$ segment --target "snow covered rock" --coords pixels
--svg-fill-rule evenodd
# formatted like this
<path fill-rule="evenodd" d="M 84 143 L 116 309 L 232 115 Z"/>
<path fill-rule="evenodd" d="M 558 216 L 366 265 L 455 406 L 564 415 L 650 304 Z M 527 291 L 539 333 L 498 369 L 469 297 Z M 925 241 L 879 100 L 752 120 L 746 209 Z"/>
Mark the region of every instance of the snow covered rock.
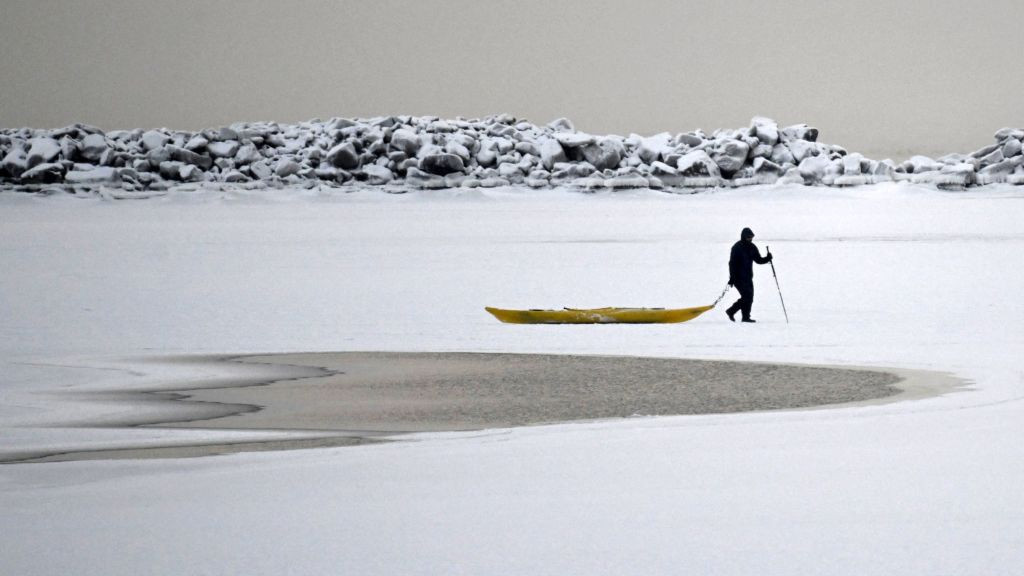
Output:
<path fill-rule="evenodd" d="M 567 162 L 567 157 L 561 144 L 555 139 L 547 139 L 542 142 L 540 146 L 540 154 L 541 162 L 547 170 L 551 170 L 556 163 Z"/>
<path fill-rule="evenodd" d="M 185 164 L 197 166 L 203 170 L 209 170 L 213 164 L 213 160 L 210 156 L 202 155 L 186 149 L 175 146 L 168 146 L 165 148 L 169 153 L 171 159 Z"/>
<path fill-rule="evenodd" d="M 879 162 L 848 153 L 840 146 L 818 143 L 818 131 L 803 123 L 780 129 L 774 120 L 755 116 L 747 128 L 716 130 L 710 138 L 701 130 L 675 134 L 600 136 L 577 132 L 569 119 L 559 119 L 541 127 L 506 114 L 478 119 L 400 116 L 354 119 L 312 120 L 291 125 L 262 122 L 240 124 L 195 132 L 139 129 L 104 132 L 96 128 L 78 124 L 54 130 L 0 129 L 0 184 L 64 182 L 73 185 L 99 182 L 132 190 L 165 188 L 178 181 L 252 182 L 252 186 L 315 186 L 318 181 L 343 183 L 355 180 L 366 185 L 387 186 L 390 191 L 413 188 L 464 187 L 526 183 L 530 187 L 571 185 L 594 189 L 614 189 L 647 183 L 650 188 L 681 187 L 741 186 L 778 181 L 844 186 L 898 179 L 950 188 L 997 182 L 1024 183 L 1023 129 L 1005 128 L 995 133 L 996 143 L 967 154 L 950 154 L 936 160 L 917 155 L 898 166 L 887 160 Z"/>
<path fill-rule="evenodd" d="M 398 129 L 393 132 L 391 136 L 390 145 L 392 148 L 403 152 L 409 157 L 415 157 L 417 154 L 421 145 L 420 139 L 415 132 L 405 129 Z"/>
<path fill-rule="evenodd" d="M 349 170 L 357 168 L 360 164 L 360 156 L 351 142 L 344 142 L 332 148 L 327 154 L 327 161 L 332 165 L 338 168 Z"/>
<path fill-rule="evenodd" d="M 762 157 L 757 157 L 754 161 L 752 166 L 754 175 L 758 176 L 767 175 L 781 176 L 784 172 L 781 166 L 773 162 Z"/>
<path fill-rule="evenodd" d="M 301 167 L 299 164 L 292 159 L 288 158 L 284 158 L 279 161 L 275 167 L 274 172 L 278 177 L 283 178 L 296 174 L 300 171 Z"/>
<path fill-rule="evenodd" d="M 39 164 L 21 174 L 21 179 L 26 182 L 43 183 L 55 183 L 63 180 L 65 169 L 63 165 L 59 163 L 45 163 Z"/>
<path fill-rule="evenodd" d="M 678 159 L 676 167 L 678 174 L 686 176 L 708 176 L 716 178 L 721 177 L 721 172 L 719 166 L 703 149 L 686 154 Z"/>
<path fill-rule="evenodd" d="M 242 145 L 236 140 L 225 140 L 203 144 L 199 147 L 205 147 L 208 153 L 215 158 L 230 158 L 235 157 Z M 187 144 L 185 149 L 194 150 L 197 148 L 190 148 Z"/>
<path fill-rule="evenodd" d="M 769 146 L 773 146 L 779 142 L 779 132 L 777 124 L 775 121 L 767 118 L 755 117 L 752 121 L 753 135 L 761 142 Z"/>
<path fill-rule="evenodd" d="M 406 172 L 405 182 L 414 187 L 424 189 L 441 189 L 446 187 L 445 179 L 441 176 L 425 172 L 415 167 L 410 167 Z"/>
<path fill-rule="evenodd" d="M 112 167 L 97 167 L 90 170 L 73 170 L 66 173 L 64 177 L 65 182 L 71 184 L 89 184 L 112 183 L 119 181 L 120 177 L 118 171 Z"/>
<path fill-rule="evenodd" d="M 661 161 L 655 161 L 651 166 L 651 173 L 657 176 L 664 176 L 669 175 L 673 176 L 678 174 L 677 169 Z"/>
<path fill-rule="evenodd" d="M 719 143 L 711 157 L 718 166 L 723 174 L 731 174 L 740 170 L 746 162 L 750 148 L 748 144 L 741 140 L 726 140 Z"/>
<path fill-rule="evenodd" d="M 30 169 L 40 164 L 49 163 L 58 157 L 61 151 L 61 147 L 59 143 L 52 138 L 46 137 L 38 137 L 29 141 L 29 149 L 26 160 L 26 166 Z"/>
<path fill-rule="evenodd" d="M 597 170 L 612 169 L 617 168 L 625 152 L 624 148 L 621 142 L 612 138 L 605 138 L 595 143 L 586 145 L 582 149 L 583 155 L 586 161 L 593 165 Z"/>
<path fill-rule="evenodd" d="M 780 165 L 787 164 L 795 164 L 798 162 L 788 146 L 780 143 L 775 145 L 769 158 L 773 162 Z"/>
<path fill-rule="evenodd" d="M 367 177 L 367 182 L 372 185 L 384 185 L 394 180 L 394 175 L 388 168 L 381 166 L 372 164 L 363 167 L 363 172 Z"/>
<path fill-rule="evenodd" d="M 671 142 L 671 135 L 667 132 L 641 139 L 637 150 L 637 154 L 644 163 L 650 165 L 657 161 L 662 160 L 669 154 L 674 151 L 674 147 Z"/>
<path fill-rule="evenodd" d="M 93 162 L 97 162 L 108 149 L 106 138 L 100 134 L 89 134 L 82 139 L 80 147 L 80 153 L 83 159 Z"/>
<path fill-rule="evenodd" d="M 28 169 L 28 160 L 26 152 L 19 143 L 12 147 L 0 163 L 0 168 L 8 174 L 15 178 L 20 178 L 23 173 Z"/>
<path fill-rule="evenodd" d="M 941 170 L 942 164 L 929 157 L 921 155 L 916 155 L 904 162 L 902 166 L 906 172 L 911 174 Z M 1000 155 L 1000 160 L 1002 159 Z"/>
<path fill-rule="evenodd" d="M 676 136 L 676 143 L 680 145 L 684 145 L 692 148 L 700 146 L 705 142 L 705 139 L 700 135 L 693 133 L 681 133 Z"/>
<path fill-rule="evenodd" d="M 1021 140 L 1013 137 L 1009 137 L 1004 142 L 1001 151 L 1004 158 L 1009 158 L 1018 155 L 1022 153 L 1022 144 Z"/>
<path fill-rule="evenodd" d="M 248 179 L 243 173 L 237 170 L 232 170 L 223 175 L 223 181 L 229 183 L 238 183 L 247 181 Z"/>
<path fill-rule="evenodd" d="M 554 135 L 556 141 L 565 148 L 579 148 L 593 144 L 596 142 L 595 136 L 579 132 L 575 132 L 571 133 L 567 132 L 559 132 Z"/>
<path fill-rule="evenodd" d="M 998 143 L 1010 138 L 1014 138 L 1018 140 L 1024 140 L 1024 129 L 1005 127 L 997 131 L 994 136 Z"/>
<path fill-rule="evenodd" d="M 816 144 L 805 140 L 793 140 L 786 143 L 795 162 L 798 164 L 808 157 L 813 156 L 817 156 L 820 152 Z"/>
<path fill-rule="evenodd" d="M 440 153 L 428 155 L 420 159 L 419 164 L 419 169 L 429 173 L 443 176 L 455 172 L 462 172 L 465 168 L 463 158 L 455 154 Z"/>
<path fill-rule="evenodd" d="M 575 128 L 572 122 L 567 118 L 562 117 L 552 121 L 547 124 L 547 127 L 556 132 L 574 132 Z"/>
<path fill-rule="evenodd" d="M 200 134 L 196 134 L 187 141 L 183 147 L 188 150 L 194 152 L 204 150 L 209 143 L 209 140 Z"/>
<path fill-rule="evenodd" d="M 246 165 L 263 159 L 262 155 L 254 144 L 250 143 L 244 145 L 239 148 L 234 157 L 234 163 L 238 165 Z"/>
<path fill-rule="evenodd" d="M 167 144 L 170 140 L 169 136 L 157 130 L 151 130 L 144 133 L 141 138 L 141 142 L 144 150 L 149 151 L 161 148 Z"/>
<path fill-rule="evenodd" d="M 815 184 L 821 182 L 830 163 L 829 159 L 823 155 L 808 156 L 799 162 L 797 167 L 806 184 Z"/>
<path fill-rule="evenodd" d="M 818 137 L 818 130 L 805 124 L 797 124 L 784 128 L 780 133 L 780 139 L 787 142 L 797 140 L 802 140 L 810 142 L 816 142 Z"/>

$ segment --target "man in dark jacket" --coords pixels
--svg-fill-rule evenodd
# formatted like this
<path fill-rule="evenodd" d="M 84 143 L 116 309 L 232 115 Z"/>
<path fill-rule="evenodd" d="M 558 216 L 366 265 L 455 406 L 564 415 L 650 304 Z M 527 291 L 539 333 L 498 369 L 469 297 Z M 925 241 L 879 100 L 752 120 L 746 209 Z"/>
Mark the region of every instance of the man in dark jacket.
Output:
<path fill-rule="evenodd" d="M 765 257 L 761 256 L 758 249 L 752 242 L 754 234 L 750 228 L 744 228 L 741 233 L 741 239 L 732 246 L 729 264 L 730 277 L 729 285 L 734 287 L 740 292 L 740 298 L 725 311 L 731 321 L 735 321 L 735 315 L 737 311 L 742 311 L 742 322 L 756 322 L 750 316 L 754 296 L 753 277 L 753 263 L 765 264 L 773 260 L 770 253 Z"/>

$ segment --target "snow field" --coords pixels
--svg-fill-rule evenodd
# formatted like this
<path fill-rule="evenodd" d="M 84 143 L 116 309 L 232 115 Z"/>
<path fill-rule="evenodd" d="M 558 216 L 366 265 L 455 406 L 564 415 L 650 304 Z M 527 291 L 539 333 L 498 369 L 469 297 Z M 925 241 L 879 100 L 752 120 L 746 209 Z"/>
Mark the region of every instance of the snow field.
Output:
<path fill-rule="evenodd" d="M 948 372 L 971 382 L 967 390 L 936 398 L 886 405 L 809 411 L 656 418 L 422 436 L 387 445 L 181 460 L 12 465 L 0 467 L 4 571 L 17 574 L 252 573 L 498 573 L 714 573 L 718 574 L 1011 573 L 1024 561 L 1021 367 L 1024 274 L 1019 270 L 1021 194 L 1011 186 L 957 194 L 888 183 L 855 190 L 760 187 L 698 195 L 526 193 L 517 189 L 405 195 L 297 193 L 285 198 L 244 193 L 180 195 L 139 203 L 0 195 L 0 268 L 3 419 L 23 444 L 116 442 L 87 429 L 60 429 L 59 421 L 109 416 L 126 407 L 89 405 L 51 392 L 169 386 L 175 379 L 213 377 L 216 368 L 142 362 L 139 357 L 351 349 L 622 354 L 911 368 Z M 728 249 L 744 225 L 754 229 L 759 247 L 771 246 L 792 324 L 784 324 L 769 267 L 755 268 L 757 326 L 731 325 L 719 310 L 675 326 L 515 326 L 498 324 L 482 307 L 688 306 L 710 303 L 725 283 Z M 136 430 L 124 438 L 168 433 Z"/>

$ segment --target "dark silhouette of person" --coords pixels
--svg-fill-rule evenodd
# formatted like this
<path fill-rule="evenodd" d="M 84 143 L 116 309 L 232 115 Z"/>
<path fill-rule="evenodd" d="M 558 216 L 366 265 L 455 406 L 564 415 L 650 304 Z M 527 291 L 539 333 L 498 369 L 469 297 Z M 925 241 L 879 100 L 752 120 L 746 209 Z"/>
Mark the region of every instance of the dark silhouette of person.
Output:
<path fill-rule="evenodd" d="M 753 262 L 762 265 L 772 261 L 772 256 L 769 252 L 765 258 L 761 256 L 757 247 L 753 244 L 754 232 L 749 228 L 744 228 L 741 233 L 741 239 L 732 246 L 729 264 L 730 279 L 728 283 L 739 291 L 740 298 L 725 311 L 731 322 L 735 320 L 735 313 L 742 310 L 742 322 L 756 322 L 750 315 L 754 297 L 753 274 Z"/>

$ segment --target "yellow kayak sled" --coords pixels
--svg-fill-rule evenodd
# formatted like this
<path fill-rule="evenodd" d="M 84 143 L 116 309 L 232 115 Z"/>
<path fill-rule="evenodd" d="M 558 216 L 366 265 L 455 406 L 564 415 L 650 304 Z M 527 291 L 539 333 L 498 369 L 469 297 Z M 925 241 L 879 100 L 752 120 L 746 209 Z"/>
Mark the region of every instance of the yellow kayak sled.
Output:
<path fill-rule="evenodd" d="M 538 309 L 522 310 L 511 310 L 488 307 L 484 309 L 503 323 L 524 324 L 594 324 L 617 323 L 643 324 L 648 323 L 676 323 L 688 321 L 713 308 L 713 305 L 678 309 L 652 308 L 630 308 L 612 307 L 592 309 L 580 309 L 566 308 L 559 310 L 542 310 Z"/>

